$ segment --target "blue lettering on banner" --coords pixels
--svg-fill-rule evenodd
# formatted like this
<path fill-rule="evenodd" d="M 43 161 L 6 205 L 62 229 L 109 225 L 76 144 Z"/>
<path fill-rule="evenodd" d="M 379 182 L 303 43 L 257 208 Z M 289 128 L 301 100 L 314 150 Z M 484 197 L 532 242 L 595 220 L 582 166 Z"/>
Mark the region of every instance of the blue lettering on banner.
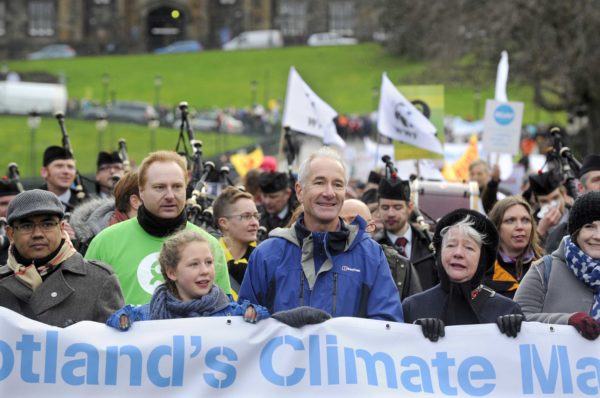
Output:
<path fill-rule="evenodd" d="M 132 344 L 103 346 L 85 342 L 61 341 L 61 331 L 49 330 L 42 334 L 20 334 L 10 343 L 0 339 L 0 383 L 41 384 L 71 386 L 149 386 L 161 389 L 186 387 L 186 366 L 202 370 L 195 375 L 208 387 L 221 390 L 233 387 L 238 375 L 236 364 L 240 360 L 235 348 L 226 346 L 203 346 L 202 336 L 172 335 L 169 343 L 142 348 Z M 492 394 L 500 380 L 490 359 L 480 355 L 458 357 L 447 351 L 433 351 L 421 356 L 410 355 L 398 356 L 399 350 L 384 351 L 344 345 L 343 337 L 335 334 L 312 334 L 301 338 L 285 334 L 270 338 L 257 350 L 258 368 L 264 381 L 278 387 L 314 387 L 313 394 L 321 386 L 329 387 L 338 385 L 379 387 L 402 395 L 408 393 L 441 396 L 465 396 L 480 397 Z M 519 353 L 522 393 L 526 395 L 545 395 L 598 396 L 600 392 L 600 358 L 594 355 L 575 358 L 567 345 L 540 346 L 533 344 L 519 344 Z"/>
<path fill-rule="evenodd" d="M 515 113 L 513 109 L 510 105 L 506 104 L 502 104 L 497 107 L 494 112 L 494 118 L 497 123 L 504 126 L 509 125 L 513 121 L 515 117 Z"/>

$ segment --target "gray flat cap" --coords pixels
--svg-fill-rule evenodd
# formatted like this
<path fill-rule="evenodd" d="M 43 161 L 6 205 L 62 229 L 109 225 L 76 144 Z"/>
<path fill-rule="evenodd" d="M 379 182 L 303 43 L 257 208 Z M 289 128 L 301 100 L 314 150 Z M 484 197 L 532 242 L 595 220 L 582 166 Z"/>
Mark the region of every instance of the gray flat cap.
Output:
<path fill-rule="evenodd" d="M 51 214 L 59 216 L 62 219 L 64 215 L 63 205 L 62 204 L 56 195 L 48 191 L 37 189 L 21 192 L 10 202 L 7 211 L 7 221 L 10 226 L 16 220 L 35 215 L 46 214 Z"/>

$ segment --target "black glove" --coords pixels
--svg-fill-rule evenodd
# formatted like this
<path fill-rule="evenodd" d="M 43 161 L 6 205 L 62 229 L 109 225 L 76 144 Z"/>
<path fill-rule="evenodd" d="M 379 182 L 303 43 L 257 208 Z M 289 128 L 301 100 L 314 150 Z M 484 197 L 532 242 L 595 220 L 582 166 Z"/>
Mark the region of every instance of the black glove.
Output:
<path fill-rule="evenodd" d="M 434 342 L 438 341 L 439 338 L 445 336 L 445 327 L 444 323 L 441 319 L 435 318 L 421 318 L 414 321 L 414 324 L 421 325 L 423 335 L 431 341 Z"/>
<path fill-rule="evenodd" d="M 273 314 L 271 317 L 289 326 L 297 328 L 311 324 L 319 324 L 331 318 L 331 315 L 326 312 L 316 308 L 306 306 L 302 306 L 290 310 L 280 311 Z"/>
<path fill-rule="evenodd" d="M 496 322 L 501 332 L 509 337 L 515 338 L 520 331 L 522 323 L 525 319 L 524 315 L 520 314 L 510 314 L 506 315 L 502 315 L 497 318 Z"/>

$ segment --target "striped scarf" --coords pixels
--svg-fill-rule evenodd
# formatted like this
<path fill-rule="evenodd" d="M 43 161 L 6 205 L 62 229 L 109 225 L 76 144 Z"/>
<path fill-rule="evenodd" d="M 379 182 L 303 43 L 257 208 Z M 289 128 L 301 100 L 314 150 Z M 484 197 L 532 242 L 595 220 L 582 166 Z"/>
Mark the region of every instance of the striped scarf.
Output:
<path fill-rule="evenodd" d="M 63 241 L 61 248 L 55 256 L 45 264 L 36 266 L 33 262 L 31 264 L 27 265 L 20 264 L 16 259 L 13 253 L 15 247 L 11 245 L 9 252 L 7 264 L 14 273 L 16 278 L 19 280 L 32 290 L 34 290 L 41 284 L 43 280 L 42 278 L 49 274 L 52 270 L 76 253 L 72 243 L 66 231 L 62 231 L 62 237 Z"/>
<path fill-rule="evenodd" d="M 565 239 L 565 255 L 566 263 L 576 277 L 578 279 L 587 286 L 588 286 L 594 291 L 594 303 L 590 314 L 595 320 L 600 320 L 600 260 L 592 258 L 589 256 L 574 243 L 571 240 L 570 236 Z"/>

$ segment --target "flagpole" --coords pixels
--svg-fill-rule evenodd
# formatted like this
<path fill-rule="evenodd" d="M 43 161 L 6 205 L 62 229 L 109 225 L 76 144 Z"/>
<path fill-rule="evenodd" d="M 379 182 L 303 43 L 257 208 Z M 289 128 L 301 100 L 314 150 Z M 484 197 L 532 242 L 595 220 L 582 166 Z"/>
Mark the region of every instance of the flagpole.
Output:
<path fill-rule="evenodd" d="M 376 152 L 375 161 L 373 167 L 375 169 L 376 169 L 378 161 L 379 161 L 379 154 L 380 136 L 380 132 L 378 128 L 376 127 L 377 128 L 376 141 Z M 376 100 L 377 98 L 378 88 L 374 85 L 372 89 L 373 103 L 373 108 L 375 111 L 379 111 L 379 107 Z"/>

